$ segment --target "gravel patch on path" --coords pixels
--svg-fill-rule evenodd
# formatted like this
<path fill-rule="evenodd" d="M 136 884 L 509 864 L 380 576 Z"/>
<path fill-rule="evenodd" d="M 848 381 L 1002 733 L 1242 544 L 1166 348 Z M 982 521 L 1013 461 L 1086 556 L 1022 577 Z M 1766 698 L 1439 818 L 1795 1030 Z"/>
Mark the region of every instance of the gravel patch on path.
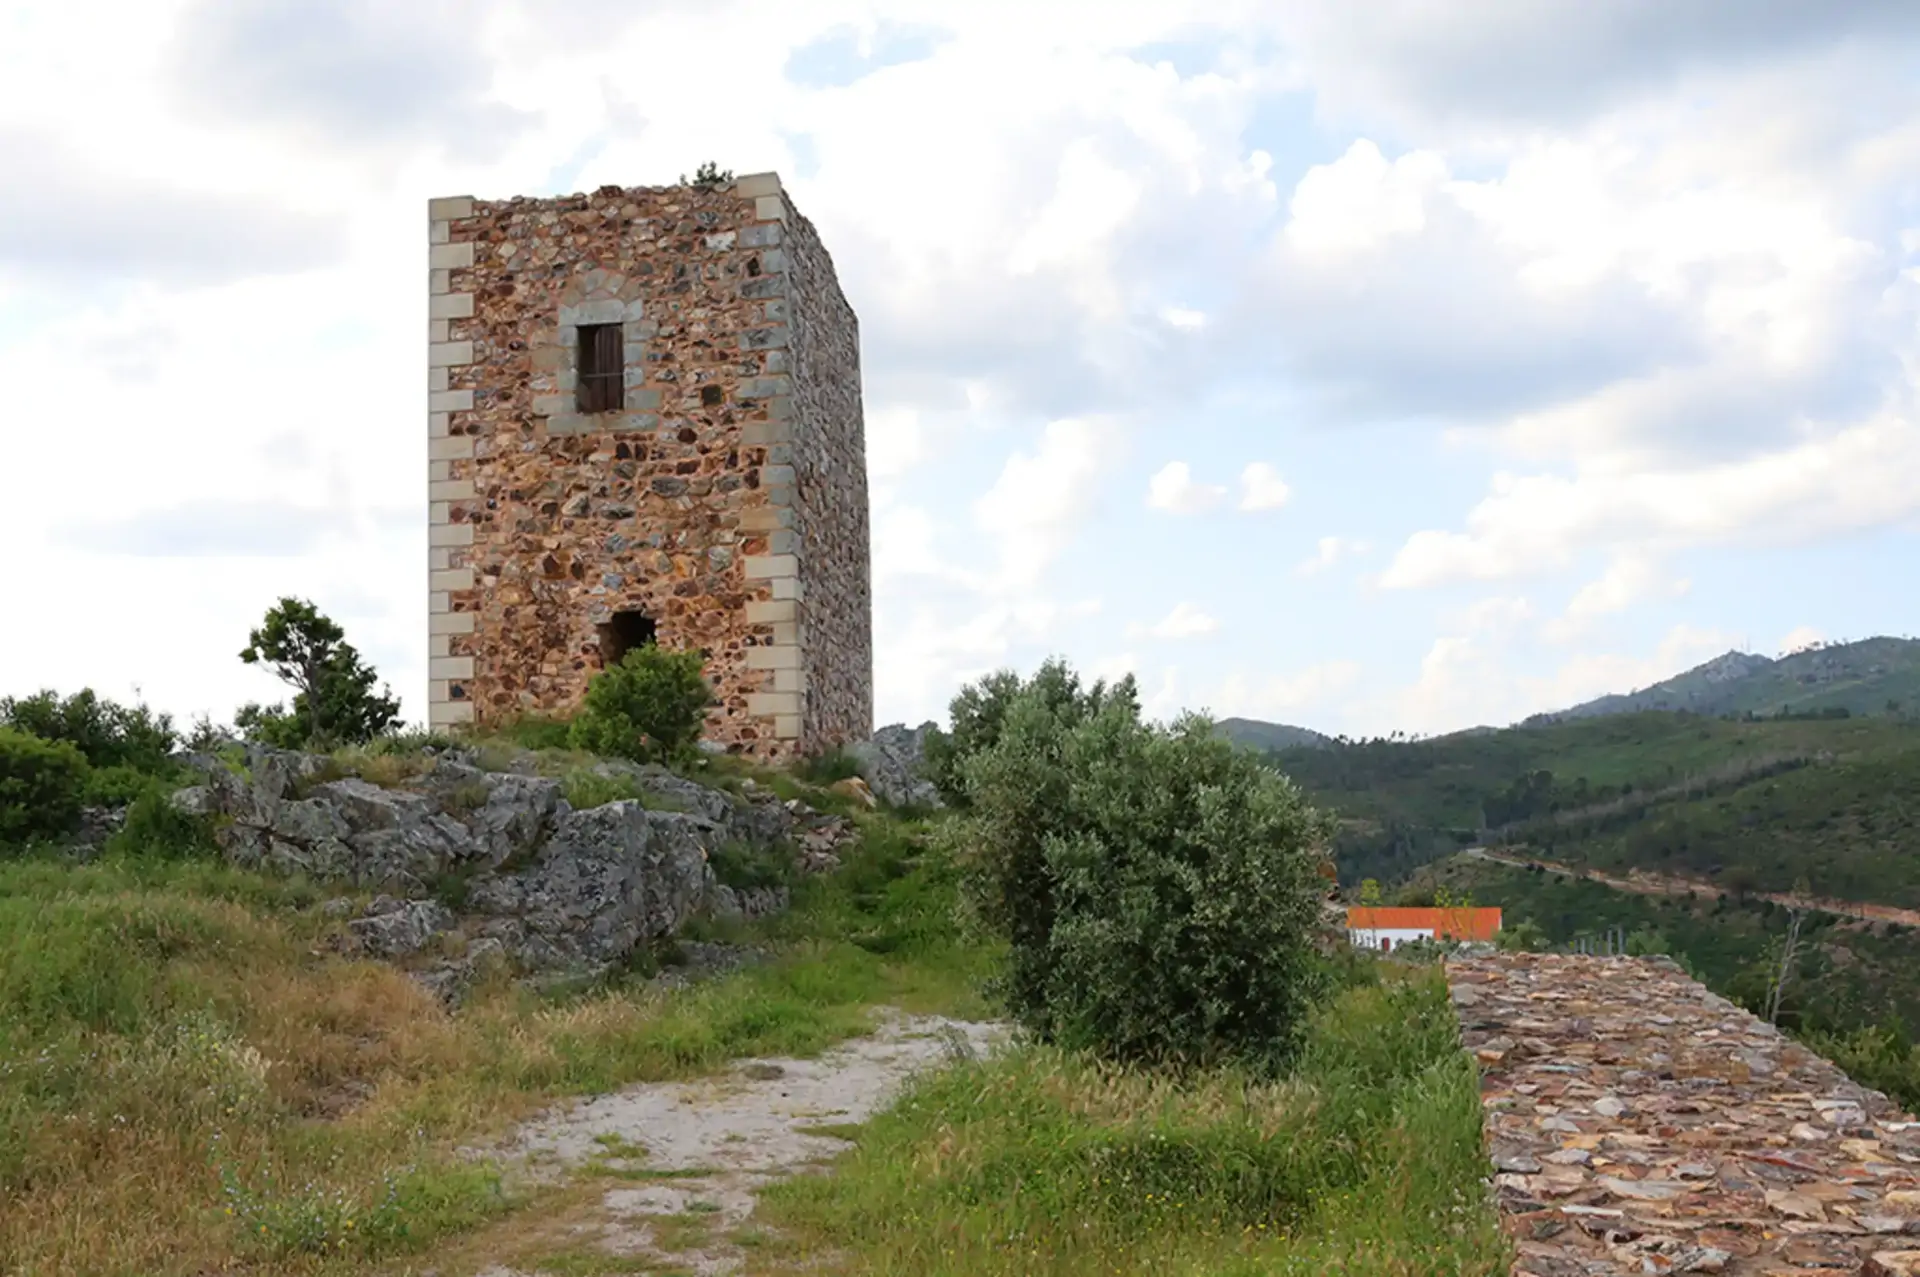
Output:
<path fill-rule="evenodd" d="M 536 1181 L 557 1182 L 585 1167 L 614 1174 L 593 1218 L 576 1230 L 580 1247 L 658 1261 L 663 1271 L 721 1275 L 739 1271 L 743 1257 L 729 1235 L 752 1217 L 760 1187 L 793 1174 L 816 1171 L 852 1144 L 830 1133 L 832 1127 L 862 1123 L 893 1102 L 910 1078 L 923 1070 L 985 1055 L 1009 1040 L 1008 1026 L 887 1013 L 872 1035 L 848 1042 L 815 1058 L 739 1060 L 724 1074 L 689 1081 L 639 1085 L 550 1112 L 520 1128 L 503 1146 L 487 1151 Z M 539 1270 L 494 1265 L 479 1277 L 539 1277 Z"/>

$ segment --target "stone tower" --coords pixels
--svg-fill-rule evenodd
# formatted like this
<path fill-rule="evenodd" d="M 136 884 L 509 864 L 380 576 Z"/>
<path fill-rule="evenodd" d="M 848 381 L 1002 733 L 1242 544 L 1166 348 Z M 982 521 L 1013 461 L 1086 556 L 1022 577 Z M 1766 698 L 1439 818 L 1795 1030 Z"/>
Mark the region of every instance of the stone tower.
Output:
<path fill-rule="evenodd" d="M 710 185 L 600 189 L 589 195 L 495 201 L 458 197 L 430 201 L 430 723 L 443 727 L 570 711 L 596 671 L 639 642 L 702 649 L 717 701 L 706 735 L 731 751 L 771 760 L 815 753 L 868 736 L 872 727 L 871 591 L 868 506 L 857 323 L 819 238 L 770 172 Z"/>

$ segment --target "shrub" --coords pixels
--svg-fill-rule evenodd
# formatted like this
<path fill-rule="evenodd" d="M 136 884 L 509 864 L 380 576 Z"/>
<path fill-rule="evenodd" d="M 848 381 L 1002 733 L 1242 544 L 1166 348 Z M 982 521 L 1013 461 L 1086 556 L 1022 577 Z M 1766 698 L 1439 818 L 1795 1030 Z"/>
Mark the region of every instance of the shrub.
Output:
<path fill-rule="evenodd" d="M 146 789 L 133 799 L 122 827 L 108 838 L 104 850 L 110 855 L 124 855 L 176 860 L 211 854 L 216 850 L 209 819 L 182 810 L 172 804 L 168 786 L 150 783 Z"/>
<path fill-rule="evenodd" d="M 963 689 L 950 704 L 950 730 L 928 732 L 924 747 L 923 772 L 939 791 L 944 802 L 951 807 L 965 808 L 970 800 L 963 774 L 963 760 L 989 749 L 997 742 L 1009 707 L 1020 697 L 1036 700 L 1057 712 L 1072 717 L 1085 716 L 1108 693 L 1103 682 L 1082 692 L 1077 675 L 1061 660 L 1050 659 L 1025 683 L 1011 670 L 998 671 Z M 1125 697 L 1134 696 L 1130 679 L 1124 681 Z M 1112 694 L 1122 694 L 1120 686 L 1114 687 Z"/>
<path fill-rule="evenodd" d="M 703 656 L 696 650 L 670 650 L 648 644 L 629 650 L 619 664 L 605 669 L 592 679 L 580 710 L 568 729 L 573 748 L 645 762 L 686 758 L 697 744 L 706 711 L 714 699 L 702 676 Z"/>
<path fill-rule="evenodd" d="M 0 723 L 49 741 L 64 741 L 76 747 L 90 766 L 98 768 L 125 767 L 150 773 L 164 768 L 178 740 L 169 715 L 156 713 L 143 705 L 127 706 L 99 697 L 89 688 L 63 699 L 49 689 L 26 698 L 0 698 Z"/>
<path fill-rule="evenodd" d="M 1187 1065 L 1235 1059 L 1259 1071 L 1273 1071 L 1287 1058 L 1327 973 L 1312 949 L 1321 891 L 1314 844 L 1331 835 L 1331 822 L 1308 806 L 1296 787 L 1253 755 L 1215 737 L 1206 719 L 1188 715 L 1170 728 L 1143 723 L 1131 680 L 1083 689 L 1067 667 L 1051 662 L 1033 682 L 1003 697 L 991 745 L 958 759 L 958 780 L 970 804 L 969 815 L 948 829 L 967 865 L 968 895 L 980 918 L 1010 944 L 1009 965 L 1001 990 L 1014 1016 L 1041 1037 L 1126 1061 Z"/>
<path fill-rule="evenodd" d="M 0 845 L 55 838 L 72 830 L 78 819 L 87 772 L 86 760 L 78 748 L 66 741 L 49 740 L 10 727 L 0 727 Z"/>

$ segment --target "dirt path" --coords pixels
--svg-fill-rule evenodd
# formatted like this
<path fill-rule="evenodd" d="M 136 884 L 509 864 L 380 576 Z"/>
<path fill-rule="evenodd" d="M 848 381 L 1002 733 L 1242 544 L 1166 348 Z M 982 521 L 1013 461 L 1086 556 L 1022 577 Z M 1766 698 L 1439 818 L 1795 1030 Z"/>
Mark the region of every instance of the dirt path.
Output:
<path fill-rule="evenodd" d="M 816 1169 L 851 1145 L 834 1129 L 861 1123 L 891 1103 L 915 1072 L 984 1054 L 1007 1040 L 1005 1026 L 888 1013 L 876 1032 L 814 1058 L 740 1060 L 724 1074 L 694 1081 L 640 1085 L 554 1111 L 524 1126 L 505 1145 L 484 1151 L 539 1183 L 588 1185 L 508 1238 L 481 1239 L 486 1266 L 441 1265 L 441 1277 L 537 1277 L 560 1268 L 575 1273 L 602 1259 L 613 1272 L 620 1257 L 674 1274 L 728 1274 L 741 1270 L 759 1188 L 778 1179 Z"/>
<path fill-rule="evenodd" d="M 1523 870 L 1537 864 L 1546 872 L 1585 879 L 1623 891 L 1644 895 L 1689 896 L 1711 900 L 1732 894 L 1727 890 L 1706 882 L 1636 870 L 1623 877 L 1592 869 L 1579 869 L 1532 857 L 1504 854 L 1480 846 L 1462 851 L 1462 855 Z M 1804 908 L 1859 919 L 1920 927 L 1920 911 L 1891 906 L 1817 898 L 1798 898 L 1786 893 L 1749 893 L 1750 898 L 1768 900 L 1783 906 Z"/>

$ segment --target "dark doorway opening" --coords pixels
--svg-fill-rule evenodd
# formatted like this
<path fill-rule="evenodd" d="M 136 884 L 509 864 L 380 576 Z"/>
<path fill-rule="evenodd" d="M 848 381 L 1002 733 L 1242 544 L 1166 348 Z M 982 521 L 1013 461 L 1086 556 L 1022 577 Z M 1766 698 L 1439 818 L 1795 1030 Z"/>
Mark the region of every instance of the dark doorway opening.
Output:
<path fill-rule="evenodd" d="M 608 668 L 619 664 L 628 651 L 656 642 L 656 625 L 652 619 L 637 611 L 623 611 L 613 614 L 610 620 L 597 626 L 599 645 L 603 666 Z"/>

